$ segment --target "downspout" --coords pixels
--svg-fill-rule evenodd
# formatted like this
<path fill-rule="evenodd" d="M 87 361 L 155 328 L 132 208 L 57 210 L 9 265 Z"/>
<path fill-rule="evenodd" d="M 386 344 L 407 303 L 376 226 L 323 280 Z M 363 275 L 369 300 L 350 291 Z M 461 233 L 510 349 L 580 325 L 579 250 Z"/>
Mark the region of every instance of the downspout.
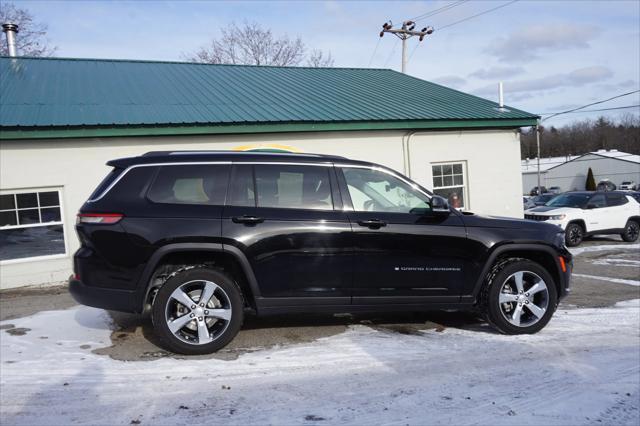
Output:
<path fill-rule="evenodd" d="M 409 144 L 411 137 L 420 132 L 413 130 L 406 133 L 402 138 L 403 165 L 404 166 L 403 170 L 403 174 L 411 179 L 411 166 L 410 149 Z"/>

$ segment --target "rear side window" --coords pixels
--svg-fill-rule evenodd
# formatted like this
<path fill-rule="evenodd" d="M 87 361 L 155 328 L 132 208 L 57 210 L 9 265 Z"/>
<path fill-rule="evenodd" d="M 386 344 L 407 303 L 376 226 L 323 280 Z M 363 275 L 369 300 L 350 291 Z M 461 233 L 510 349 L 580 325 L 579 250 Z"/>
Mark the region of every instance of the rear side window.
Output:
<path fill-rule="evenodd" d="M 329 173 L 329 168 L 320 166 L 255 165 L 255 178 L 258 207 L 307 209 L 332 210 L 333 204 Z"/>
<path fill-rule="evenodd" d="M 627 203 L 627 200 L 625 196 L 621 194 L 606 194 L 606 197 L 608 206 L 618 206 L 623 205 Z"/>
<path fill-rule="evenodd" d="M 113 168 L 101 182 L 91 195 L 90 194 L 89 200 L 94 200 L 102 195 L 107 188 L 120 176 L 124 169 L 120 168 Z"/>
<path fill-rule="evenodd" d="M 163 166 L 159 168 L 158 173 L 147 195 L 148 199 L 154 203 L 183 204 L 224 205 L 229 171 L 229 166 L 223 165 L 181 165 L 179 166 Z"/>

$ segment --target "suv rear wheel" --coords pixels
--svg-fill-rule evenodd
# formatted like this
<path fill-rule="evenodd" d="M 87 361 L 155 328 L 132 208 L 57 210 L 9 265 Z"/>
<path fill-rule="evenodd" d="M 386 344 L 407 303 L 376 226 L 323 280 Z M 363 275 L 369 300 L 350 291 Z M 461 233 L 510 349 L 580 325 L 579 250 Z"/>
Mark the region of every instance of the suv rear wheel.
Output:
<path fill-rule="evenodd" d="M 621 234 L 622 239 L 626 242 L 634 242 L 637 240 L 640 233 L 640 226 L 638 222 L 631 220 L 629 220 L 626 224 L 625 228 Z"/>
<path fill-rule="evenodd" d="M 553 280 L 549 273 L 539 264 L 525 259 L 510 259 L 496 265 L 489 276 L 484 292 L 484 303 L 485 313 L 489 322 L 503 334 L 528 334 L 535 333 L 543 328 L 549 321 L 557 306 L 557 291 Z"/>
<path fill-rule="evenodd" d="M 178 353 L 192 355 L 213 353 L 227 345 L 239 331 L 243 321 L 243 303 L 240 291 L 231 278 L 219 271 L 205 268 L 194 268 L 179 272 L 167 280 L 157 293 L 153 303 L 152 316 L 154 328 L 168 350 Z"/>

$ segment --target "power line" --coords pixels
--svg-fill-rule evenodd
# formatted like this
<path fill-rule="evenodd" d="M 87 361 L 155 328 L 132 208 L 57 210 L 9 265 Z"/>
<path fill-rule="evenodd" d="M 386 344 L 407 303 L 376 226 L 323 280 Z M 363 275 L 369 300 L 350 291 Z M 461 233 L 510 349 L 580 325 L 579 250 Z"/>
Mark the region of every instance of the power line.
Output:
<path fill-rule="evenodd" d="M 376 44 L 373 52 L 369 60 L 367 67 L 370 67 L 381 42 L 381 38 L 378 38 L 378 40 Z"/>
<path fill-rule="evenodd" d="M 568 110 L 555 113 L 552 114 L 540 121 L 545 121 L 556 116 L 563 114 L 571 113 L 591 106 L 604 103 L 614 99 L 620 98 L 626 96 L 640 92 L 640 90 L 633 91 L 614 96 L 610 98 L 598 101 Z"/>
<path fill-rule="evenodd" d="M 383 68 L 387 68 L 386 67 L 392 58 L 397 46 L 399 41 L 401 40 L 397 39 L 396 39 L 395 43 L 394 43 L 391 51 L 388 57 L 383 66 Z"/>
<path fill-rule="evenodd" d="M 470 16 L 457 21 L 446 25 L 442 27 L 436 28 L 437 33 L 438 32 L 446 28 L 465 22 L 469 20 L 483 15 L 505 7 L 510 5 L 520 0 L 512 0 L 512 1 L 484 11 Z M 415 46 L 409 57 L 409 62 L 417 50 Z M 466 2 L 466 0 L 461 0 L 457 3 L 455 3 L 455 6 L 462 4 Z M 436 9 L 436 11 L 442 9 L 442 8 Z M 450 5 L 448 6 L 455 7 Z"/>
<path fill-rule="evenodd" d="M 443 29 L 448 28 L 477 17 L 481 16 L 510 5 L 520 0 L 512 0 L 507 3 L 498 6 L 468 17 L 452 23 L 448 24 L 437 29 L 438 31 L 442 31 Z"/>
<path fill-rule="evenodd" d="M 408 62 L 410 62 L 417 49 L 417 47 L 420 45 L 416 44 L 412 50 L 408 58 Z"/>
<path fill-rule="evenodd" d="M 416 21 L 439 14 L 468 2 L 470 0 L 459 0 L 454 2 L 436 9 L 417 16 L 417 17 L 411 19 L 412 21 Z"/>
<path fill-rule="evenodd" d="M 567 113 L 579 113 L 594 112 L 598 112 L 616 110 L 635 108 L 636 108 L 640 107 L 640 104 L 635 104 L 637 105 L 633 105 L 617 107 L 598 109 L 582 110 L 578 111 L 564 112 Z M 546 115 L 553 115 L 558 113 L 553 112 L 553 113 L 549 112 L 551 113 L 540 113 L 539 115 L 543 116 Z"/>

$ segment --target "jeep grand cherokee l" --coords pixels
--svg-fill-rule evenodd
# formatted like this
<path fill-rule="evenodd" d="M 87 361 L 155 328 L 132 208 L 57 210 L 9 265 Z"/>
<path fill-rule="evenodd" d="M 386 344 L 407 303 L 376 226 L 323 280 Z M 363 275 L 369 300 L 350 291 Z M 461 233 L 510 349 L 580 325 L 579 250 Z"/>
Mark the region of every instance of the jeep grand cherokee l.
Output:
<path fill-rule="evenodd" d="M 563 233 L 557 226 L 514 219 L 484 217 L 450 208 L 446 201 L 390 169 L 374 164 L 333 156 L 244 152 L 182 152 L 152 152 L 139 157 L 111 160 L 112 170 L 79 211 L 76 228 L 82 246 L 74 256 L 74 274 L 69 281 L 70 292 L 78 302 L 94 307 L 136 313 L 150 311 L 154 326 L 166 349 L 185 354 L 207 354 L 227 345 L 240 329 L 247 311 L 259 315 L 296 312 L 417 311 L 431 309 L 476 310 L 500 331 L 507 334 L 535 333 L 546 325 L 569 288 L 572 255 L 565 249 Z"/>

